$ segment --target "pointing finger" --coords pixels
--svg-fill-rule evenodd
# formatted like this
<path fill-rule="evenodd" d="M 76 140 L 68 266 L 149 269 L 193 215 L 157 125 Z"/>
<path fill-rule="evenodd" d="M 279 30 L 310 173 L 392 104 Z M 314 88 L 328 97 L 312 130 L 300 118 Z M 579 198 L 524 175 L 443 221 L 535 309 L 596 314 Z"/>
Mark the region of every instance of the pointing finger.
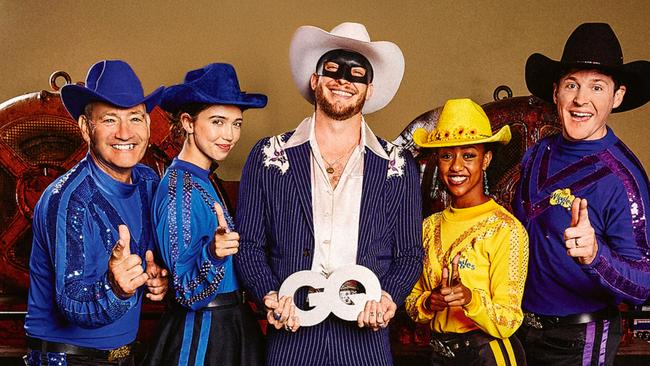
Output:
<path fill-rule="evenodd" d="M 448 286 L 448 270 L 447 266 L 444 266 L 442 269 L 441 287 L 444 288 Z"/>
<path fill-rule="evenodd" d="M 579 218 L 581 202 L 581 198 L 577 197 L 573 200 L 571 208 L 571 227 L 575 227 L 578 223 L 579 222 Z"/>
<path fill-rule="evenodd" d="M 588 203 L 586 199 L 582 199 L 579 206 L 579 212 L 577 224 L 579 226 L 590 226 L 590 223 L 588 215 Z"/>
<path fill-rule="evenodd" d="M 460 252 L 455 255 L 452 261 L 452 272 L 449 284 L 451 286 L 453 286 L 460 280 L 458 267 L 460 259 Z"/>
<path fill-rule="evenodd" d="M 229 232 L 228 227 L 227 221 L 226 221 L 223 209 L 219 204 L 215 202 L 214 204 L 214 208 L 217 216 L 218 224 L 217 233 L 219 234 L 223 234 L 227 232 Z"/>
<path fill-rule="evenodd" d="M 151 250 L 147 250 L 145 255 L 146 265 L 146 271 L 151 277 L 155 277 L 157 276 L 159 271 L 158 269 L 158 265 L 155 263 L 154 258 L 153 252 Z"/>
<path fill-rule="evenodd" d="M 125 225 L 119 225 L 118 227 L 119 239 L 122 248 L 121 253 L 123 256 L 127 256 L 131 254 L 130 249 L 130 233 L 128 227 Z"/>

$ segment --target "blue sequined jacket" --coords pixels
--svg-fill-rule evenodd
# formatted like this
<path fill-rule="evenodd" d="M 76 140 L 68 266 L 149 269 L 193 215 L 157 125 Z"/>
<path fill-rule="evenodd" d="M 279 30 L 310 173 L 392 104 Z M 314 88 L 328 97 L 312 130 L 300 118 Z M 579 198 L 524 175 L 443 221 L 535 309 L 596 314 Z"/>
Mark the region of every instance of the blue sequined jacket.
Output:
<path fill-rule="evenodd" d="M 208 177 L 209 171 L 187 162 L 175 158 L 161 180 L 152 206 L 155 241 L 164 263 L 170 271 L 175 300 L 179 305 L 192 310 L 201 309 L 219 293 L 235 291 L 238 287 L 232 263 L 232 256 L 217 260 L 211 251 L 211 245 L 218 223 L 213 203 L 222 204 Z M 234 230 L 232 219 L 224 207 L 224 214 L 230 230 Z"/>
<path fill-rule="evenodd" d="M 29 336 L 45 340 L 101 349 L 115 348 L 132 342 L 136 336 L 143 293 L 142 288 L 133 296 L 125 300 L 119 298 L 112 290 L 107 279 L 108 261 L 118 237 L 118 225 L 126 223 L 131 235 L 130 250 L 144 258 L 145 251 L 151 248 L 152 238 L 151 234 L 150 211 L 151 199 L 159 180 L 153 170 L 139 163 L 132 171 L 132 185 L 116 181 L 98 167 L 88 155 L 64 175 L 56 179 L 43 193 L 34 210 L 33 227 L 33 242 L 30 260 L 30 283 L 25 328 Z"/>

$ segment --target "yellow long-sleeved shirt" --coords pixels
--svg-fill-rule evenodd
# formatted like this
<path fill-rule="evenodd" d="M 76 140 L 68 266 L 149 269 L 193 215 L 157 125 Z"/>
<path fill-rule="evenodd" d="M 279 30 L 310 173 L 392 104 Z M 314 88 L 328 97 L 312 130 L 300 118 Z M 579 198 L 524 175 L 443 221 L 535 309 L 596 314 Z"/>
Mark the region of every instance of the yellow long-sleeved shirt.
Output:
<path fill-rule="evenodd" d="M 480 329 L 494 337 L 506 338 L 512 335 L 520 325 L 523 317 L 521 303 L 527 271 L 528 257 L 528 236 L 524 228 L 516 218 L 492 199 L 485 203 L 471 208 L 457 209 L 450 207 L 425 219 L 423 226 L 423 243 L 426 255 L 424 259 L 423 273 L 405 302 L 406 310 L 413 320 L 420 323 L 429 323 L 432 330 L 439 333 L 463 333 L 476 329 Z M 440 286 L 443 266 L 447 265 L 450 272 L 452 259 L 460 251 L 461 257 L 458 265 L 461 282 L 472 291 L 472 300 L 462 307 L 456 306 L 437 312 L 428 311 L 423 305 L 430 295 L 432 290 Z"/>

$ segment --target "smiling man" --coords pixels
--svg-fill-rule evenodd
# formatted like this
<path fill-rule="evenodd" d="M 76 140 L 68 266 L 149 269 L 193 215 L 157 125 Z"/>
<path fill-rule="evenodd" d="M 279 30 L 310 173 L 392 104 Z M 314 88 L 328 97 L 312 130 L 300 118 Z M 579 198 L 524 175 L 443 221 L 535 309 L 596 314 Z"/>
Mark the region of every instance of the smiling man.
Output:
<path fill-rule="evenodd" d="M 261 140 L 250 153 L 242 175 L 237 213 L 237 223 L 240 236 L 240 253 L 234 258 L 243 283 L 266 308 L 269 325 L 267 365 L 391 365 L 392 361 L 387 325 L 419 276 L 421 269 L 421 208 L 418 173 L 414 161 L 407 151 L 376 137 L 367 125 L 363 115 L 379 110 L 388 104 L 397 91 L 404 71 L 404 59 L 399 47 L 388 41 L 371 42 L 365 27 L 357 23 L 342 23 L 329 32 L 310 26 L 300 27 L 294 35 L 290 49 L 290 59 L 294 80 L 303 97 L 316 106 L 314 114 L 304 120 L 294 131 Z M 344 321 L 332 315 L 316 326 L 299 328 L 300 320 L 295 314 L 295 306 L 304 309 L 304 296 L 296 295 L 296 305 L 289 296 L 278 299 L 277 291 L 288 276 L 302 270 L 313 270 L 326 278 L 337 268 L 352 264 L 365 266 L 377 274 L 383 291 L 379 301 L 368 301 L 355 322 Z M 346 283 L 345 293 L 357 293 L 363 291 L 356 283 Z"/>
<path fill-rule="evenodd" d="M 561 61 L 554 61 L 540 54 L 530 56 L 526 65 L 526 82 L 532 94 L 555 104 L 563 129 L 561 134 L 543 139 L 526 153 L 523 160 L 521 179 L 513 207 L 516 215 L 528 230 L 530 238 L 529 270 L 523 298 L 524 322 L 518 333 L 526 351 L 528 365 L 612 365 L 621 337 L 620 315 L 616 306 L 622 301 L 639 305 L 650 297 L 650 239 L 647 217 L 650 206 L 647 175 L 638 160 L 607 125 L 610 114 L 640 107 L 650 100 L 650 61 L 636 61 L 624 65 L 620 44 L 609 24 L 587 23 L 579 26 L 568 38 Z"/>
<path fill-rule="evenodd" d="M 151 169 L 139 163 L 146 151 L 150 133 L 150 121 L 148 113 L 159 101 L 163 87 L 145 97 L 139 80 L 129 65 L 119 59 L 97 62 L 89 70 L 85 85 L 65 85 L 61 91 L 61 98 L 67 110 L 78 123 L 83 137 L 89 147 L 88 155 L 65 174 L 54 181 L 43 193 L 34 211 L 33 228 L 34 235 L 30 263 L 30 284 L 25 328 L 28 336 L 28 352 L 25 362 L 30 365 L 134 365 L 134 360 L 130 345 L 135 339 L 138 327 L 141 303 L 144 296 L 157 301 L 162 300 L 167 290 L 166 270 L 159 267 L 153 260 L 150 215 L 150 203 L 159 179 Z"/>

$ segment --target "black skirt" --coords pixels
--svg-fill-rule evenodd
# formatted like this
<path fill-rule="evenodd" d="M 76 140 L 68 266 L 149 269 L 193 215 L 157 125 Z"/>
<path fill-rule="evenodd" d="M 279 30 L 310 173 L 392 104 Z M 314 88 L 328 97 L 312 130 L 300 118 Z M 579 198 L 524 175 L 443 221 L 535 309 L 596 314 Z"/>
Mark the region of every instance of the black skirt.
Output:
<path fill-rule="evenodd" d="M 190 366 L 211 365 L 255 366 L 265 364 L 265 341 L 258 323 L 249 305 L 241 304 L 216 308 L 206 308 L 196 311 L 190 311 L 177 305 L 173 307 L 164 314 L 159 325 L 156 339 L 152 344 L 143 365 L 186 365 Z"/>

